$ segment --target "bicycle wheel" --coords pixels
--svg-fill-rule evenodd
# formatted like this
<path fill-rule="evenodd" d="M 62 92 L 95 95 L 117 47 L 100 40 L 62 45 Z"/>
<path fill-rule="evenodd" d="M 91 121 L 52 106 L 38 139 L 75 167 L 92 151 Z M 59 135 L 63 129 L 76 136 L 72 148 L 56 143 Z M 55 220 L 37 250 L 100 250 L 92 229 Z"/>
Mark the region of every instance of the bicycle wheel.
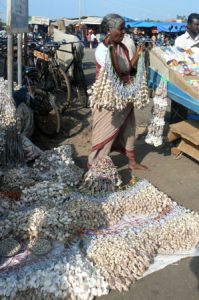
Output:
<path fill-rule="evenodd" d="M 52 109 L 52 107 L 49 101 L 49 97 L 47 92 L 41 89 L 37 88 L 35 88 L 34 93 L 34 98 L 31 98 L 30 103 L 30 105 L 33 110 L 35 114 L 45 116 L 49 114 L 49 113 Z"/>
<path fill-rule="evenodd" d="M 35 111 L 34 117 L 35 121 L 35 124 L 40 131 L 41 132 L 45 135 L 49 137 L 53 137 L 57 135 L 59 133 L 61 121 L 60 120 L 60 113 L 58 108 L 56 104 L 55 103 L 55 95 L 46 92 L 41 90 L 37 90 L 37 94 L 34 96 L 37 96 L 40 92 L 40 95 L 44 98 L 45 96 L 45 102 L 48 103 L 48 108 L 46 111 L 46 113 L 48 109 L 48 113 L 42 114 L 38 111 Z"/>
<path fill-rule="evenodd" d="M 87 87 L 86 80 L 81 63 L 79 62 L 75 62 L 74 65 L 74 76 L 75 84 L 77 88 L 77 92 L 80 103 L 84 106 L 82 107 L 87 107 L 88 105 L 88 100 Z"/>
<path fill-rule="evenodd" d="M 60 68 L 55 71 L 56 81 L 56 88 L 54 92 L 55 92 L 56 96 L 56 103 L 59 108 L 60 112 L 61 112 L 65 111 L 68 106 L 70 105 L 71 95 L 71 86 L 69 78 L 64 71 Z"/>

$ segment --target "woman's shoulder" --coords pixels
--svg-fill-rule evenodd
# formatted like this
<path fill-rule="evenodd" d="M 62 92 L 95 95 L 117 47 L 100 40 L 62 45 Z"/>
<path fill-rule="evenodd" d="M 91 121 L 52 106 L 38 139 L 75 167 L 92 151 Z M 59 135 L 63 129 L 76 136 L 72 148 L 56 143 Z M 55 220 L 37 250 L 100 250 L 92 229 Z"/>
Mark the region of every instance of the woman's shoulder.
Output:
<path fill-rule="evenodd" d="M 104 66 L 105 63 L 108 50 L 108 49 L 104 44 L 103 42 L 101 43 L 97 46 L 95 53 L 95 56 L 96 60 L 99 65 Z"/>

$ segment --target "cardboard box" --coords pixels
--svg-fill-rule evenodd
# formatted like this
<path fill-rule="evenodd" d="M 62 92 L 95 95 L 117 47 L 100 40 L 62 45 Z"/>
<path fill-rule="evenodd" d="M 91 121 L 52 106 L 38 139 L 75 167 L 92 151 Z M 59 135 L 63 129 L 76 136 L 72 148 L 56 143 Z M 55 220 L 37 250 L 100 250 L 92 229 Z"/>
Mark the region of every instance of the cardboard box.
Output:
<path fill-rule="evenodd" d="M 173 124 L 170 125 L 170 132 L 172 132 L 172 133 L 180 136 L 180 137 L 185 139 L 191 142 L 196 145 L 199 145 L 199 122 L 197 121 L 183 121 L 181 122 L 180 122 Z"/>
<path fill-rule="evenodd" d="M 181 138 L 181 141 L 177 148 L 182 152 L 185 153 L 190 156 L 199 161 L 199 122 L 197 121 L 184 121 L 173 124 L 171 124 L 170 127 L 168 134 L 168 141 L 173 141 L 177 139 Z"/>
<path fill-rule="evenodd" d="M 181 140 L 180 144 L 178 145 L 178 149 L 182 152 L 190 156 L 198 161 L 199 161 L 199 146 L 196 146 L 188 141 L 184 140 Z"/>

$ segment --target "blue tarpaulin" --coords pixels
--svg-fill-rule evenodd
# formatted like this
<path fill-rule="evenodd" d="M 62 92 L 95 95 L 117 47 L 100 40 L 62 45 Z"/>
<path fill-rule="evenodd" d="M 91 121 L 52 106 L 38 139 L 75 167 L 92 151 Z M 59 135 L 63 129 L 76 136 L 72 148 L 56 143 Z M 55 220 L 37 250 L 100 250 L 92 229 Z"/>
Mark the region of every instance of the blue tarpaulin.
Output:
<path fill-rule="evenodd" d="M 130 23 L 134 22 L 136 21 L 132 19 L 127 17 L 123 17 L 123 18 L 126 24 L 127 22 Z"/>
<path fill-rule="evenodd" d="M 181 32 L 186 30 L 186 23 L 182 23 L 170 22 L 159 22 L 161 23 L 157 23 L 157 26 L 158 32 Z"/>
<path fill-rule="evenodd" d="M 157 22 L 156 24 L 156 22 L 151 22 L 139 21 L 136 21 L 132 22 L 126 22 L 126 26 L 128 26 L 136 28 L 145 28 L 156 27 Z"/>
<path fill-rule="evenodd" d="M 171 32 L 175 33 L 176 32 L 182 32 L 186 30 L 186 23 L 168 22 L 152 22 L 138 21 L 134 22 L 130 21 L 126 21 L 126 26 L 134 28 L 157 28 L 158 32 Z"/>

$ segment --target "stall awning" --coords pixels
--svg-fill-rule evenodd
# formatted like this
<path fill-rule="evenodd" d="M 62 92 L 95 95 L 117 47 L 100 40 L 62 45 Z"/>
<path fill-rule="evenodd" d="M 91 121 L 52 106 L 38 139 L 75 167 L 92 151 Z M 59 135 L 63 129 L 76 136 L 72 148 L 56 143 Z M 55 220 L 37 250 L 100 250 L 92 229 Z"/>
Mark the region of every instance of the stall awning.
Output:
<path fill-rule="evenodd" d="M 159 22 L 161 23 L 157 23 L 157 28 L 159 32 L 181 32 L 186 30 L 186 23 L 169 22 Z"/>
<path fill-rule="evenodd" d="M 168 22 L 152 22 L 139 21 L 135 22 L 126 22 L 126 26 L 129 26 L 133 28 L 152 28 L 156 27 L 159 33 L 160 32 L 182 32 L 186 30 L 186 23 Z"/>
<path fill-rule="evenodd" d="M 126 22 L 126 26 L 129 26 L 133 28 L 149 28 L 156 27 L 157 25 L 157 23 L 156 22 L 152 22 L 138 21 L 134 22 L 136 21 L 132 22 Z"/>
<path fill-rule="evenodd" d="M 42 25 L 46 25 L 48 26 L 50 22 L 50 19 L 45 17 L 35 16 L 30 16 L 29 19 L 29 24 Z"/>
<path fill-rule="evenodd" d="M 81 24 L 94 25 L 100 25 L 102 21 L 103 18 L 99 17 L 88 17 L 86 18 L 81 20 Z"/>

